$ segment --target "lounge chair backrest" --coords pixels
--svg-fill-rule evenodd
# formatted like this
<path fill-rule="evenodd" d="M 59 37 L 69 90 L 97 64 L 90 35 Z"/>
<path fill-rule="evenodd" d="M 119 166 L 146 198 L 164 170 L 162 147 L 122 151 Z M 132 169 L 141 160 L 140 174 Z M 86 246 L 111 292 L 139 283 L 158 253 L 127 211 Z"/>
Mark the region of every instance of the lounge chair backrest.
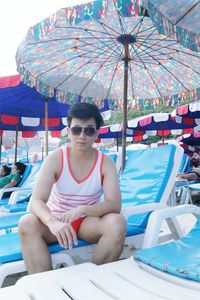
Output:
<path fill-rule="evenodd" d="M 171 178 L 171 174 L 174 163 L 174 159 L 176 147 L 173 143 L 165 146 L 148 149 L 136 150 L 132 151 L 127 149 L 127 156 L 125 168 L 123 173 L 120 177 L 120 186 L 122 197 L 122 206 L 128 204 L 132 206 L 147 205 L 154 203 L 162 203 L 166 205 L 174 183 L 169 184 L 169 181 L 176 180 Z M 150 212 L 132 215 L 128 219 L 128 224 L 134 226 L 142 232 L 146 227 L 150 213 Z M 178 169 L 179 163 L 177 167 Z"/>
<path fill-rule="evenodd" d="M 190 159 L 188 155 L 184 153 L 182 158 L 179 170 L 179 173 L 189 172 L 191 170 L 190 163 Z"/>
<path fill-rule="evenodd" d="M 24 183 L 25 183 L 28 178 L 30 174 L 32 169 L 32 165 L 27 165 L 21 180 L 18 185 L 18 187 L 22 187 Z"/>
<path fill-rule="evenodd" d="M 126 165 L 123 174 L 121 175 L 120 182 L 123 203 L 131 203 L 134 205 L 147 204 L 160 201 L 162 195 L 171 172 L 173 165 L 175 149 L 176 149 L 174 145 L 168 145 L 161 147 L 157 147 L 149 149 L 135 150 L 134 151 L 128 150 L 127 155 Z"/>
<path fill-rule="evenodd" d="M 36 178 L 37 175 L 39 170 L 40 170 L 41 164 L 42 166 L 42 161 L 37 161 L 32 167 L 31 172 L 29 176 L 23 186 L 23 188 L 29 189 L 33 188 Z"/>

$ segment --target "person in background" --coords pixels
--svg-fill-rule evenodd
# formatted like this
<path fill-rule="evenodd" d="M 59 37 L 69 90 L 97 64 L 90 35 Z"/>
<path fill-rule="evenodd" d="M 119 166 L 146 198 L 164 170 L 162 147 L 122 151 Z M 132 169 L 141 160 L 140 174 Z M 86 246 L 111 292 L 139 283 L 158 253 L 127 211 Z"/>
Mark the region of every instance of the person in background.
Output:
<path fill-rule="evenodd" d="M 11 172 L 11 168 L 10 167 L 6 165 L 2 165 L 0 169 L 0 178 L 3 177 L 8 176 Z"/>
<path fill-rule="evenodd" d="M 93 263 L 100 264 L 111 262 L 118 259 L 122 251 L 126 232 L 126 224 L 124 218 L 120 213 L 121 209 L 121 197 L 116 167 L 113 161 L 105 154 L 93 148 L 93 145 L 98 135 L 99 130 L 103 123 L 102 117 L 96 105 L 87 103 L 77 103 L 69 110 L 67 118 L 68 124 L 68 132 L 71 143 L 57 149 L 49 154 L 44 161 L 37 179 L 30 202 L 30 210 L 32 213 L 22 217 L 19 223 L 19 233 L 21 241 L 23 256 L 28 274 L 42 272 L 52 269 L 51 257 L 47 245 L 57 242 L 64 248 L 73 249 L 73 244 L 77 245 L 79 238 L 89 242 L 97 244 L 92 259 Z M 99 201 L 104 191 L 104 201 Z"/>
<path fill-rule="evenodd" d="M 16 162 L 12 169 L 11 173 L 8 175 L 0 178 L 0 189 L 3 188 L 9 188 L 14 187 L 18 185 L 25 170 L 26 166 L 26 165 L 20 162 Z"/>
<path fill-rule="evenodd" d="M 190 160 L 191 166 L 192 168 L 190 172 L 182 173 L 179 174 L 177 178 L 180 179 L 185 179 L 189 181 L 193 181 L 200 182 L 200 165 L 199 167 L 200 162 L 200 158 L 198 154 L 196 153 L 194 153 Z"/>

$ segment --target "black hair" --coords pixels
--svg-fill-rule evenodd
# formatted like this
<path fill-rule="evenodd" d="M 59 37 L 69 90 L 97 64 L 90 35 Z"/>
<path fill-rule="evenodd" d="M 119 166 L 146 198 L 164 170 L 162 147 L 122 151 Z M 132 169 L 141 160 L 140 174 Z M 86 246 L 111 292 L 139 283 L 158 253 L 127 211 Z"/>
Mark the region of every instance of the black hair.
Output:
<path fill-rule="evenodd" d="M 5 175 L 3 176 L 8 176 L 11 172 L 11 168 L 9 166 L 5 165 L 3 165 L 2 168 L 4 169 Z"/>
<path fill-rule="evenodd" d="M 83 103 L 78 103 L 74 105 L 69 109 L 67 117 L 68 127 L 72 126 L 71 125 L 72 119 L 75 118 L 83 120 L 87 120 L 93 118 L 95 119 L 96 125 L 96 127 L 97 131 L 104 123 L 102 116 L 98 108 L 95 104 L 93 104 L 82 102 Z"/>
<path fill-rule="evenodd" d="M 15 164 L 16 168 L 20 171 L 19 174 L 22 175 L 23 175 L 24 172 L 26 168 L 26 165 L 21 162 L 16 162 Z"/>

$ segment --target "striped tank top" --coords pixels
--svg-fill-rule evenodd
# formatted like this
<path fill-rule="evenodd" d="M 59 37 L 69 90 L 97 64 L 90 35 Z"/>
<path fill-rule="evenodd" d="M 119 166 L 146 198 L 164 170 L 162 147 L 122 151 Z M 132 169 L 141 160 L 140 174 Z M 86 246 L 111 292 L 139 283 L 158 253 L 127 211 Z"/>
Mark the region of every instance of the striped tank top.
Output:
<path fill-rule="evenodd" d="M 61 214 L 78 206 L 83 205 L 92 205 L 99 202 L 100 198 L 102 194 L 102 171 L 104 158 L 104 154 L 101 152 L 96 150 L 96 156 L 94 164 L 89 173 L 86 177 L 81 180 L 79 180 L 73 175 L 70 163 L 69 154 L 69 147 L 68 146 L 61 148 L 62 162 L 62 167 L 61 172 L 57 180 L 54 184 L 52 188 L 51 193 L 47 202 L 47 206 L 48 206 L 52 214 L 57 215 Z"/>

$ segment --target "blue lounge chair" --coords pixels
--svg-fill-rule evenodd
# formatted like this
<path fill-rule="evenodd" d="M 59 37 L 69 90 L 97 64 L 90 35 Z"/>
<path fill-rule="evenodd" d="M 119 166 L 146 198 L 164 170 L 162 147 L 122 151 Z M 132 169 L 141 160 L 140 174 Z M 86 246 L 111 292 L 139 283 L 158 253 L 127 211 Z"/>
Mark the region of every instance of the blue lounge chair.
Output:
<path fill-rule="evenodd" d="M 127 232 L 126 245 L 134 245 L 136 247 L 141 247 L 142 240 L 144 236 L 150 213 L 156 209 L 166 207 L 169 196 L 173 187 L 180 163 L 183 151 L 181 147 L 173 145 L 168 145 L 166 146 L 150 149 L 131 151 L 127 153 L 127 159 L 125 171 L 120 178 L 120 183 L 123 200 L 123 212 L 127 220 Z M 19 239 L 17 233 L 0 236 L 0 285 L 7 275 L 22 271 L 25 269 L 23 261 Z M 53 257 L 63 259 L 66 264 L 71 265 L 73 262 L 73 257 L 78 255 L 86 259 L 90 259 L 92 254 L 92 248 L 96 246 L 80 240 L 78 246 L 73 248 L 73 250 L 64 250 L 57 244 L 53 245 L 49 248 L 52 253 L 56 252 Z M 147 161 L 152 163 L 144 164 Z"/>
<path fill-rule="evenodd" d="M 195 226 L 186 236 L 176 241 L 165 244 L 152 247 L 156 242 L 158 237 L 157 233 L 161 223 L 166 218 L 171 218 L 181 214 L 192 214 L 200 216 L 200 208 L 192 205 L 182 205 L 184 206 L 173 207 L 155 211 L 151 214 L 147 230 L 151 231 L 150 236 L 146 235 L 146 243 L 150 248 L 140 250 L 131 258 L 98 266 L 90 263 L 86 263 L 72 267 L 26 276 L 20 279 L 14 288 L 17 290 L 23 291 L 24 295 L 30 295 L 37 297 L 37 299 L 65 299 L 64 294 L 74 299 L 110 299 L 129 300 L 133 299 L 168 300 L 180 300 L 184 299 L 199 300 L 200 294 L 200 238 L 200 219 L 198 218 Z M 45 288 L 48 283 L 48 289 Z"/>

